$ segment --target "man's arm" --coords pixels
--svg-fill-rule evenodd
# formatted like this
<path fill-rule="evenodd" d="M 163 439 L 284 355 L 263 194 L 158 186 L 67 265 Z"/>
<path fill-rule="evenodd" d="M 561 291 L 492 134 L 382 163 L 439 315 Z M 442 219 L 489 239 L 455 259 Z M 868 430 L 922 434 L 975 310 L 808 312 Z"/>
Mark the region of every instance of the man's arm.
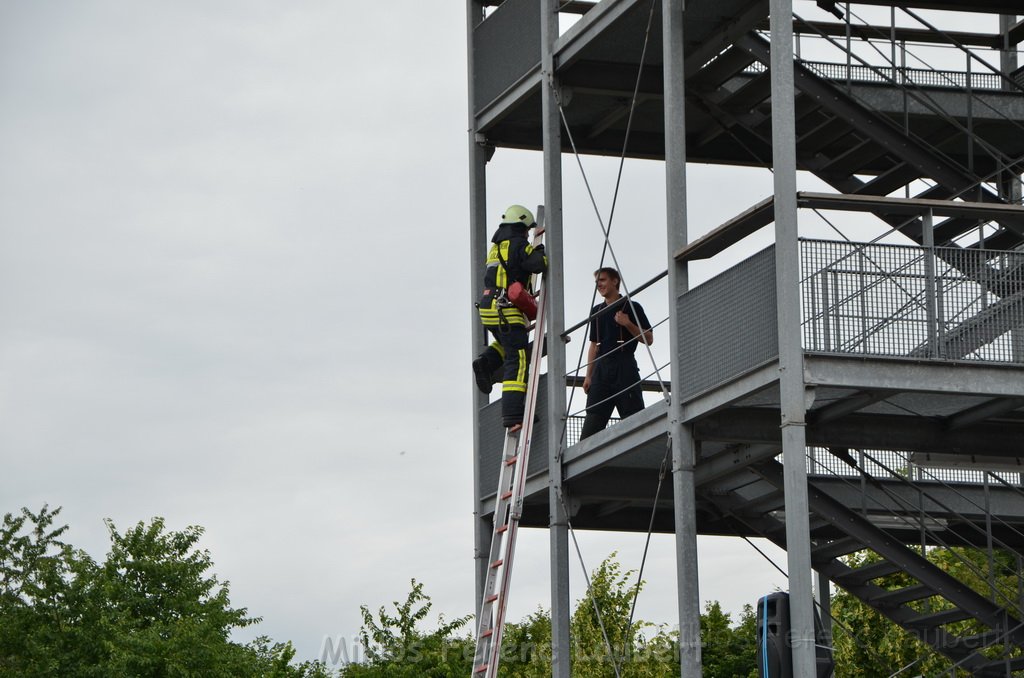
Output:
<path fill-rule="evenodd" d="M 523 270 L 533 274 L 542 273 L 546 272 L 548 263 L 543 243 L 539 245 L 535 248 L 528 244 L 524 246 L 522 256 L 522 264 Z"/>
<path fill-rule="evenodd" d="M 597 342 L 591 341 L 589 345 L 586 372 L 583 387 L 585 393 L 588 393 L 592 382 L 592 375 L 596 358 L 597 358 L 598 347 Z"/>
<path fill-rule="evenodd" d="M 642 330 L 637 324 L 632 321 L 628 314 L 621 310 L 616 312 L 614 318 L 615 322 L 626 329 L 630 333 L 632 337 L 639 337 L 639 341 L 649 346 L 653 344 L 653 329 L 648 327 L 646 330 Z"/>

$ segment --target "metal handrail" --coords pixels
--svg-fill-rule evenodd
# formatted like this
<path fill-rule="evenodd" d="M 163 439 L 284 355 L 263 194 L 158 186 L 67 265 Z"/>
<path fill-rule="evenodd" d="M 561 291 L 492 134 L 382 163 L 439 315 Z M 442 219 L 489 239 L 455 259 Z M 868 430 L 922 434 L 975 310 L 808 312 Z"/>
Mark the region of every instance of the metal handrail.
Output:
<path fill-rule="evenodd" d="M 800 282 L 804 303 L 803 319 L 805 349 L 842 353 L 867 350 L 869 340 L 895 331 L 898 342 L 875 352 L 886 355 L 918 355 L 929 346 L 938 347 L 945 338 L 954 338 L 957 331 L 969 331 L 977 343 L 961 355 L 944 358 L 1024 363 L 1024 355 L 1015 355 L 1005 336 L 1012 331 L 1024 331 L 1024 305 L 1020 298 L 1024 280 L 1024 253 L 994 252 L 956 248 L 925 248 L 906 245 L 871 244 L 801 239 L 801 248 L 804 272 Z M 930 257 L 947 264 L 939 272 L 928 266 L 924 272 L 912 270 Z M 878 262 L 893 257 L 897 266 L 885 267 Z M 993 270 L 987 261 L 998 261 L 1003 270 Z M 1006 265 L 1011 255 L 1019 259 L 1019 265 Z M 851 326 L 850 320 L 860 320 L 859 326 Z M 845 262 L 840 269 L 834 268 L 837 262 Z M 987 358 L 979 353 L 984 347 Z M 865 257 L 852 257 L 861 252 Z"/>
<path fill-rule="evenodd" d="M 890 85 L 910 82 L 920 87 L 955 89 L 971 88 L 977 90 L 1005 91 L 1002 87 L 1002 79 L 995 75 L 984 73 L 969 73 L 962 71 L 931 69 L 919 69 L 901 66 L 883 66 L 855 65 L 831 62 L 802 60 L 801 63 L 822 77 L 836 81 L 849 81 L 861 83 L 874 83 Z M 743 73 L 747 75 L 761 74 L 768 68 L 759 62 L 754 62 L 745 68 Z M 883 75 L 888 71 L 891 75 Z"/>

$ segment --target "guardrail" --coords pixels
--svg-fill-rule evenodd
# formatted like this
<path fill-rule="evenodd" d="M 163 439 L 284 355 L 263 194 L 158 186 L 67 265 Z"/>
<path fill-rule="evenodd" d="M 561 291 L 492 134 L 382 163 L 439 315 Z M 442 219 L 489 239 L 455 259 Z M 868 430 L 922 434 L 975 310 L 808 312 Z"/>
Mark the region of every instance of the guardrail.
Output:
<path fill-rule="evenodd" d="M 983 485 L 987 479 L 994 484 L 1007 484 L 1020 487 L 1022 480 L 1022 473 L 1012 471 L 994 471 L 982 469 L 924 466 L 914 462 L 914 453 L 910 452 L 887 450 L 851 450 L 850 454 L 856 458 L 859 466 L 875 479 L 886 479 L 899 477 L 914 481 L 931 481 L 945 483 Z M 809 475 L 818 476 L 860 477 L 861 472 L 830 453 L 824 448 L 808 448 L 807 471 Z"/>
<path fill-rule="evenodd" d="M 908 85 L 921 87 L 999 91 L 1005 89 L 1004 78 L 994 73 L 970 73 L 963 71 L 926 69 L 886 66 L 875 66 L 813 61 L 801 61 L 801 64 L 822 77 L 832 81 L 893 85 Z M 764 72 L 767 67 L 756 61 L 744 70 L 745 74 L 752 75 Z"/>
<path fill-rule="evenodd" d="M 815 352 L 1024 364 L 1024 252 L 876 244 L 803 239 L 801 243 L 801 295 L 803 310 L 803 349 Z"/>

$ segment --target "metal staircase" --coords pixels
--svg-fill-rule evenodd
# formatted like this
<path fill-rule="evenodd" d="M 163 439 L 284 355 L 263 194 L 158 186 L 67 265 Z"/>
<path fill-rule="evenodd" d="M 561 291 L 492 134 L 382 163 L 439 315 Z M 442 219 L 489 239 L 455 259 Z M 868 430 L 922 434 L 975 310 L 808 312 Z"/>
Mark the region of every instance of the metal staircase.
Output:
<path fill-rule="evenodd" d="M 832 81 L 815 72 L 809 65 L 797 59 L 794 68 L 796 92 L 796 143 L 799 165 L 844 194 L 858 196 L 887 196 L 895 193 L 912 195 L 919 200 L 966 200 L 997 205 L 1009 204 L 994 187 L 1002 173 L 1024 174 L 1024 157 L 1011 158 L 958 120 L 938 110 L 911 129 L 862 104 L 839 82 Z M 1024 293 L 1020 272 L 988 266 L 989 253 L 1016 249 L 1024 245 L 1024 218 L 1012 214 L 994 217 L 997 228 L 983 239 L 977 237 L 964 250 L 984 249 L 984 257 L 957 257 L 958 240 L 979 229 L 979 218 L 957 216 L 934 222 L 877 208 L 871 212 L 918 244 L 942 246 L 935 255 L 977 282 L 997 299 L 981 316 L 966 319 L 960 327 L 951 328 L 940 343 L 921 345 L 918 354 L 968 354 L 991 339 L 989 333 L 1006 331 L 999 316 L 1017 317 Z M 753 158 L 763 163 L 771 157 L 770 44 L 757 33 L 749 31 L 695 74 L 687 88 L 693 104 L 702 108 L 717 124 L 697 136 L 696 146 L 714 142 L 724 135 L 746 148 Z M 1018 124 L 1020 137 L 1024 138 L 1024 125 Z"/>
<path fill-rule="evenodd" d="M 908 535 L 881 528 L 867 517 L 845 505 L 814 484 L 813 479 L 808 482 L 812 540 L 811 558 L 814 568 L 861 601 L 945 656 L 958 668 L 975 676 L 1008 676 L 1010 671 L 1024 670 L 1024 630 L 1019 611 L 983 596 L 905 545 Z M 783 490 L 783 465 L 776 461 L 765 461 L 751 468 L 759 486 L 755 497 L 746 499 L 709 494 L 703 498 L 724 516 L 742 514 L 745 525 L 785 549 L 785 524 Z M 866 551 L 874 555 L 857 567 L 845 556 Z"/>
<path fill-rule="evenodd" d="M 795 65 L 796 107 L 796 145 L 799 164 L 844 194 L 881 196 L 910 191 L 916 198 L 938 200 L 965 199 L 996 204 L 1007 203 L 991 186 L 1000 171 L 1024 173 L 1022 158 L 1008 158 L 992 145 L 971 137 L 970 130 L 949 116 L 932 115 L 925 138 L 904 128 L 886 116 L 863 105 L 838 84 L 814 72 L 810 67 L 798 60 Z M 704 66 L 687 84 L 691 103 L 703 109 L 717 124 L 697 135 L 695 147 L 715 142 L 724 134 L 746 148 L 755 164 L 763 164 L 771 157 L 769 43 L 754 31 L 736 39 L 734 44 Z M 984 240 L 985 249 L 1010 249 L 1024 243 L 1024 221 L 1006 217 L 999 222 L 999 231 Z M 934 244 L 947 244 L 978 227 L 976 219 L 950 218 L 934 225 Z M 878 210 L 876 215 L 920 244 L 925 241 L 921 220 Z M 930 186 L 920 191 L 921 181 Z M 969 147 L 973 155 L 964 155 Z"/>

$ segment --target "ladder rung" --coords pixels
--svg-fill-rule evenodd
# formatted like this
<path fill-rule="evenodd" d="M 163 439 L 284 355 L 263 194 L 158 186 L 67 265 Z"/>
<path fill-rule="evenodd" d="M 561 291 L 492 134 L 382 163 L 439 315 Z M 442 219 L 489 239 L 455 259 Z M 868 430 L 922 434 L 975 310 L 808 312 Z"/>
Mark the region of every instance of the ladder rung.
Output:
<path fill-rule="evenodd" d="M 518 460 L 520 456 L 516 455 L 505 460 L 505 464 L 508 466 L 514 465 Z"/>
<path fill-rule="evenodd" d="M 498 595 L 497 594 L 493 594 L 486 599 L 485 603 L 488 604 L 492 603 L 498 599 Z"/>
<path fill-rule="evenodd" d="M 503 559 L 498 559 L 500 560 L 495 561 L 491 564 L 491 568 L 493 569 L 499 567 L 503 564 Z"/>
<path fill-rule="evenodd" d="M 493 629 L 489 629 L 487 630 L 481 634 L 481 638 L 485 638 L 489 637 L 493 634 L 494 630 Z"/>
<path fill-rule="evenodd" d="M 508 530 L 509 527 L 507 523 L 503 525 L 496 528 L 496 532 L 499 534 L 503 533 Z"/>
<path fill-rule="evenodd" d="M 474 671 L 475 674 L 478 674 L 487 670 L 489 666 L 489 664 L 483 664 L 476 668 Z"/>
<path fill-rule="evenodd" d="M 511 498 L 513 496 L 513 492 L 512 491 L 508 491 L 501 496 L 502 501 L 503 500 Z"/>

